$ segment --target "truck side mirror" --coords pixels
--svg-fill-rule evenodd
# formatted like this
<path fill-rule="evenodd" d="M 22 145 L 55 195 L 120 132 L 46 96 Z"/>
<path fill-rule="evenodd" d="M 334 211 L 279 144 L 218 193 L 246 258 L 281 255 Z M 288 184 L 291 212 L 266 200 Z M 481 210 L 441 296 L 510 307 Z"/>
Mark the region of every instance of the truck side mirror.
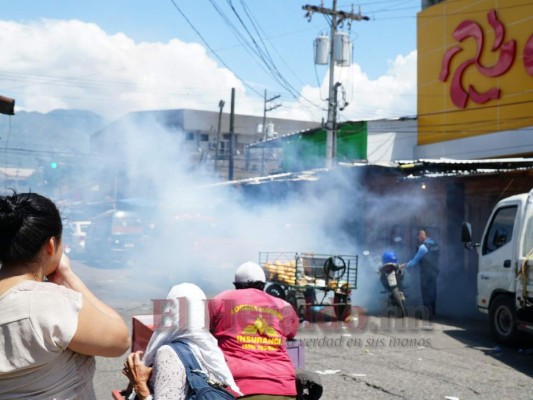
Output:
<path fill-rule="evenodd" d="M 461 241 L 466 244 L 467 243 L 471 243 L 472 241 L 472 231 L 471 224 L 467 222 L 463 222 L 462 226 L 461 237 Z"/>
<path fill-rule="evenodd" d="M 473 243 L 472 240 L 472 231 L 471 224 L 467 222 L 463 222 L 462 227 L 461 235 L 461 239 L 463 243 L 465 248 L 470 250 L 480 246 L 478 243 Z"/>

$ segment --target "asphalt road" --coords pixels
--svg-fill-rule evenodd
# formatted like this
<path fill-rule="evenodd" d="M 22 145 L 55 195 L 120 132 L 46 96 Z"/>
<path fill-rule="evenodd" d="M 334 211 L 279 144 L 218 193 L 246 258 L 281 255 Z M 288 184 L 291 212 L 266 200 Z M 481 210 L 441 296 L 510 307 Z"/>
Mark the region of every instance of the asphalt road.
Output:
<path fill-rule="evenodd" d="M 514 348 L 499 347 L 491 338 L 486 321 L 482 319 L 468 320 L 438 319 L 432 322 L 409 318 L 402 320 L 389 319 L 376 316 L 361 317 L 348 324 L 336 322 L 330 315 L 329 307 L 325 307 L 317 316 L 318 322 L 301 324 L 298 337 L 304 341 L 305 369 L 319 373 L 324 389 L 323 399 L 380 399 L 424 399 L 461 399 L 533 399 L 533 344 L 531 339 Z M 75 269 L 90 288 L 107 303 L 114 307 L 130 322 L 133 315 L 150 313 L 152 299 L 165 297 L 169 284 L 160 277 L 149 277 L 147 271 L 144 279 L 138 280 L 139 269 L 133 268 L 110 269 L 94 268 L 74 262 Z M 111 390 L 124 388 L 127 382 L 120 372 L 124 357 L 112 359 L 98 358 L 95 383 L 98 399 L 111 399 Z"/>

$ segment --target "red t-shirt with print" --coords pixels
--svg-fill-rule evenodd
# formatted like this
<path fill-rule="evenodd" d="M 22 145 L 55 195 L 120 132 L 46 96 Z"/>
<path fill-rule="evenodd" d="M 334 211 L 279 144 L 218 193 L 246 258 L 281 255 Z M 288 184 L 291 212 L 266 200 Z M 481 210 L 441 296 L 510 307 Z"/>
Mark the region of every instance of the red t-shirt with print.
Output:
<path fill-rule="evenodd" d="M 296 335 L 299 323 L 298 317 L 292 306 L 284 300 L 277 298 L 257 289 L 238 289 L 225 291 L 211 299 L 209 303 L 211 333 L 217 338 L 219 346 L 223 352 L 230 370 L 242 393 L 246 395 L 259 394 L 290 396 L 296 396 L 295 371 L 286 349 L 286 339 L 291 339 Z"/>

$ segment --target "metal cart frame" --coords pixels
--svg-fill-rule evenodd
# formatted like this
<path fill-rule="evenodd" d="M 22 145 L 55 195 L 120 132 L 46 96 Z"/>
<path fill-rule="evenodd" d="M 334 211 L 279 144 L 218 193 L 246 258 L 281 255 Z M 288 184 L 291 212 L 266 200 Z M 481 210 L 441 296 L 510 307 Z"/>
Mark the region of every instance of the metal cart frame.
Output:
<path fill-rule="evenodd" d="M 357 287 L 358 255 L 339 255 L 291 252 L 259 252 L 259 263 L 265 271 L 267 283 L 266 292 L 274 296 L 284 299 L 293 306 L 301 320 L 303 320 L 308 306 L 316 305 L 321 306 L 333 306 L 337 319 L 343 321 L 351 315 L 351 291 Z M 334 292 L 334 299 L 332 304 L 324 302 L 329 292 Z M 317 299 L 317 292 L 323 292 L 323 298 Z"/>

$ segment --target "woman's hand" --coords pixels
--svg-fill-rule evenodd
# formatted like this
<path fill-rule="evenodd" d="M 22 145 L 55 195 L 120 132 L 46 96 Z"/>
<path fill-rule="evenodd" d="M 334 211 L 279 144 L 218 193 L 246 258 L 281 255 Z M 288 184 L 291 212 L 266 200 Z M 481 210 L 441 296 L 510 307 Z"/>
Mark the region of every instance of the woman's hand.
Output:
<path fill-rule="evenodd" d="M 152 370 L 153 369 L 142 364 L 141 359 L 142 351 L 137 351 L 130 354 L 125 361 L 122 373 L 124 375 L 128 378 L 134 389 L 137 395 L 141 400 L 150 395 L 148 384 Z"/>
<path fill-rule="evenodd" d="M 59 264 L 55 271 L 47 276 L 48 281 L 55 283 L 59 285 L 67 286 L 66 283 L 70 274 L 72 274 L 72 271 L 69 257 L 64 253 L 63 253 L 59 262 Z"/>

